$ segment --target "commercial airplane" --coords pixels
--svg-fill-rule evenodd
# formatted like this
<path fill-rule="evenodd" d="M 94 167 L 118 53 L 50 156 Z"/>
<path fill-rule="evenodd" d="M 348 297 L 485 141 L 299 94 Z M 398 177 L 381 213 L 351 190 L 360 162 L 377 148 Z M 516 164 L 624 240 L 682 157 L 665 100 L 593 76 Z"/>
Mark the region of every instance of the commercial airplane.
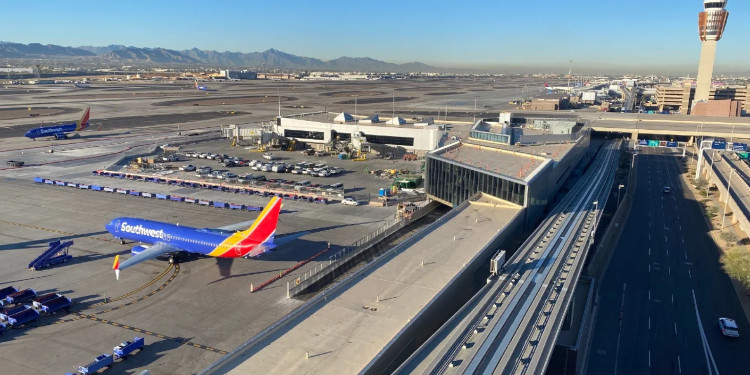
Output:
<path fill-rule="evenodd" d="M 199 86 L 198 83 L 197 78 L 195 81 L 195 89 L 199 90 L 200 91 L 208 91 L 208 88 L 205 86 Z"/>
<path fill-rule="evenodd" d="M 243 231 L 231 232 L 205 228 L 201 229 L 137 218 L 123 217 L 113 219 L 104 227 L 115 237 L 124 242 L 125 239 L 153 244 L 149 246 L 138 245 L 132 248 L 130 258 L 121 263 L 118 254 L 115 258 L 113 268 L 116 273 L 116 278 L 119 279 L 119 271 L 146 260 L 161 256 L 169 256 L 170 263 L 174 263 L 176 254 L 182 252 L 192 253 L 224 258 L 254 257 L 277 248 L 274 239 L 282 200 L 274 196 L 258 217 L 249 228 Z"/>
<path fill-rule="evenodd" d="M 53 136 L 57 139 L 64 139 L 67 137 L 67 133 L 74 132 L 79 132 L 88 127 L 90 108 L 87 108 L 84 112 L 80 120 L 72 124 L 66 124 L 53 126 L 41 127 L 29 130 L 23 135 L 34 140 L 39 137 L 44 137 Z"/>

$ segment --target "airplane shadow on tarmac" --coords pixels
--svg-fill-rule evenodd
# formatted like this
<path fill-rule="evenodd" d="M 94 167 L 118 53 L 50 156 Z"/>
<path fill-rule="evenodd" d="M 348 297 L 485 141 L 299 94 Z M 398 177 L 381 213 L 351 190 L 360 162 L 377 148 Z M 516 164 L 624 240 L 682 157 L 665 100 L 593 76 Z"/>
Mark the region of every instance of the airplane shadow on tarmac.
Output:
<path fill-rule="evenodd" d="M 96 236 L 106 234 L 109 232 L 105 231 L 101 231 L 99 232 L 94 232 L 75 235 L 60 236 L 56 237 L 51 237 L 44 239 L 35 240 L 20 242 L 5 244 L 0 244 L 0 251 L 5 250 L 17 250 L 32 247 L 42 248 L 36 245 L 44 244 L 45 246 L 49 243 L 58 240 L 62 242 L 78 238 Z"/>
<path fill-rule="evenodd" d="M 247 268 L 242 263 L 247 261 L 247 266 L 251 266 L 251 262 L 255 261 L 268 262 L 285 262 L 292 261 L 299 262 L 309 258 L 326 248 L 327 243 L 320 241 L 312 241 L 295 239 L 292 246 L 280 245 L 278 249 L 274 251 L 262 254 L 252 259 L 222 258 L 216 258 L 216 262 L 218 269 L 220 278 L 210 282 L 207 285 L 215 283 L 235 277 L 249 276 L 254 274 L 271 272 L 275 273 L 288 269 L 285 267 L 271 270 L 265 269 L 260 271 L 246 272 L 241 271 Z M 235 263 L 235 259 L 237 259 L 237 265 L 234 270 L 241 272 L 233 274 L 232 269 Z"/>

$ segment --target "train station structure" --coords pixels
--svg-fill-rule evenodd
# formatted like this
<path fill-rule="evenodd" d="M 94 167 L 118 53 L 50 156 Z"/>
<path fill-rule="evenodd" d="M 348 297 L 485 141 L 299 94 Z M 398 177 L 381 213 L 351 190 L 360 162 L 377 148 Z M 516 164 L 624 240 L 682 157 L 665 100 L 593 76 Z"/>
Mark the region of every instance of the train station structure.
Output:
<path fill-rule="evenodd" d="M 579 127 L 576 121 L 564 120 L 539 119 L 521 129 L 478 121 L 471 132 L 468 140 L 452 143 L 426 154 L 426 175 L 425 190 L 429 198 L 450 206 L 457 206 L 477 193 L 485 193 L 523 208 L 525 229 L 535 225 L 566 180 L 574 171 L 589 147 L 590 134 L 588 130 L 572 131 Z M 567 134 L 552 134 L 548 131 L 534 131 L 532 123 L 541 121 L 550 122 L 569 122 L 571 131 Z"/>

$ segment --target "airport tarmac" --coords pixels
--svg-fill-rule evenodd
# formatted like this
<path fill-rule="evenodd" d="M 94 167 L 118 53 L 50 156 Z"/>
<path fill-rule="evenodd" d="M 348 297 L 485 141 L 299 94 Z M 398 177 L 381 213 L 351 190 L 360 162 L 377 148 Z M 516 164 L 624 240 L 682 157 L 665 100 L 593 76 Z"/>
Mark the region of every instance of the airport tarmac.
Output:
<path fill-rule="evenodd" d="M 197 227 L 218 227 L 254 219 L 257 214 L 64 187 L 37 184 L 28 176 L 0 177 L 0 189 L 5 205 L 0 223 L 0 285 L 35 289 L 40 293 L 57 292 L 73 298 L 73 313 L 55 317 L 44 317 L 30 327 L 10 330 L 1 339 L 0 362 L 7 373 L 57 373 L 73 370 L 124 340 L 145 334 L 148 345 L 144 355 L 136 355 L 118 367 L 119 371 L 149 369 L 157 373 L 191 373 L 199 370 L 296 307 L 300 302 L 286 298 L 286 280 L 281 280 L 256 293 L 250 293 L 250 284 L 258 285 L 326 248 L 328 241 L 335 247 L 345 246 L 372 231 L 393 215 L 392 208 L 364 206 L 358 207 L 292 202 L 285 203 L 280 217 L 277 238 L 297 234 L 303 235 L 272 253 L 253 259 L 218 260 L 207 258 L 186 261 L 171 269 L 166 261 L 151 260 L 123 271 L 117 282 L 110 267 L 116 253 L 128 257 L 131 244 L 121 245 L 104 230 L 104 224 L 117 216 L 133 216 Z M 76 241 L 69 252 L 75 257 L 72 262 L 45 270 L 32 272 L 26 269 L 28 263 L 45 249 L 47 243 L 59 239 Z M 66 173 L 57 177 L 72 181 L 91 172 Z M 248 197 L 257 205 L 265 205 L 266 197 Z M 56 171 L 36 167 L 37 172 L 51 174 Z M 127 297 L 104 304 L 105 298 L 117 300 L 119 295 Z M 142 182 L 144 190 L 153 184 Z M 101 176 L 102 181 L 117 183 Z"/>
<path fill-rule="evenodd" d="M 4 204 L 0 225 L 0 287 L 34 288 L 40 293 L 59 291 L 75 300 L 71 313 L 50 317 L 44 316 L 36 323 L 6 332 L 1 338 L 0 365 L 4 373 L 57 374 L 73 370 L 134 336 L 145 336 L 147 345 L 143 352 L 115 365 L 114 373 L 136 373 L 146 368 L 155 373 L 177 374 L 198 372 L 302 303 L 286 297 L 286 278 L 250 294 L 250 284 L 257 285 L 324 249 L 329 241 L 334 248 L 350 244 L 381 226 L 396 213 L 393 207 L 326 205 L 286 201 L 279 220 L 278 235 L 302 235 L 276 251 L 254 259 L 235 259 L 231 263 L 208 258 L 191 259 L 171 268 L 166 261 L 150 260 L 123 271 L 117 282 L 110 267 L 116 253 L 128 257 L 133 244 L 119 245 L 104 229 L 104 224 L 116 216 L 134 216 L 198 227 L 217 227 L 252 220 L 257 214 L 33 183 L 33 176 L 114 186 L 121 182 L 91 175 L 92 170 L 104 168 L 124 156 L 134 156 L 158 144 L 184 141 L 190 132 L 208 132 L 193 141 L 218 135 L 219 126 L 272 120 L 278 113 L 277 95 L 294 98 L 282 104 L 282 114 L 320 110 L 356 112 L 347 102 L 347 92 L 377 92 L 380 102 L 357 103 L 357 114 L 390 113 L 409 118 L 417 113 L 444 116 L 447 103 L 449 119 L 467 122 L 454 127 L 456 134 L 466 134 L 471 117 L 465 112 L 472 107 L 477 94 L 479 107 L 489 112 L 515 98 L 518 87 L 494 86 L 489 82 L 418 81 L 390 82 L 261 82 L 210 84 L 213 91 L 199 95 L 166 84 L 114 85 L 98 89 L 51 89 L 47 92 L 32 90 L 3 96 L 2 108 L 92 108 L 91 123 L 104 122 L 103 129 L 87 131 L 79 138 L 58 141 L 40 140 L 33 142 L 20 135 L 31 127 L 39 126 L 39 117 L 0 119 L 0 160 L 24 160 L 28 166 L 11 170 L 0 164 L 0 195 Z M 355 162 L 283 152 L 290 161 L 316 161 L 344 167 L 348 172 L 339 177 L 315 178 L 314 183 L 328 184 L 342 179 L 349 193 L 362 198 L 391 183 L 364 172 L 364 168 L 379 169 L 394 166 L 418 169 L 419 163 L 373 160 Z M 56 239 L 74 239 L 72 262 L 41 271 L 27 271 L 27 264 Z M 188 149 L 207 149 L 253 159 L 258 157 L 224 140 L 183 146 Z M 197 100 L 204 97 L 213 101 L 193 106 L 155 105 L 178 99 Z M 77 121 L 77 113 L 44 116 L 46 124 Z M 230 201 L 263 206 L 268 198 L 231 195 Z M 170 188 L 162 185 L 128 181 L 144 191 Z M 262 96 L 270 98 L 264 103 L 235 102 L 231 99 Z M 392 104 L 388 100 L 394 91 L 399 96 L 414 98 Z M 227 193 L 195 191 L 199 194 L 223 199 Z M 272 178 L 296 179 L 295 175 L 267 173 Z M 185 163 L 213 165 L 214 161 L 190 161 Z M 427 92 L 458 93 L 426 96 Z M 220 105 L 214 97 L 226 98 Z"/>

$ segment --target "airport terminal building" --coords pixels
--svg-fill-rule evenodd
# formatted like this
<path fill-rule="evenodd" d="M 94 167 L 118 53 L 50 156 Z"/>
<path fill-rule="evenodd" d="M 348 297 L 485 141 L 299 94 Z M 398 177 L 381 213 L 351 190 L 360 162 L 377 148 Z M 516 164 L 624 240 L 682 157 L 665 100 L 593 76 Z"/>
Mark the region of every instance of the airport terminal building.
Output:
<path fill-rule="evenodd" d="M 438 146 L 443 133 L 437 125 L 425 123 L 407 123 L 398 117 L 382 123 L 377 115 L 369 116 L 356 116 L 346 113 L 335 114 L 327 112 L 314 113 L 279 117 L 272 131 L 282 136 L 304 142 L 317 149 L 323 149 L 335 142 L 346 142 L 351 143 L 358 149 L 363 146 L 363 151 L 373 151 L 380 152 L 384 149 L 400 149 L 405 151 L 421 153 L 433 150 Z"/>
<path fill-rule="evenodd" d="M 468 140 L 447 145 L 426 154 L 426 176 L 425 189 L 428 197 L 452 207 L 459 205 L 478 192 L 485 193 L 523 208 L 525 212 L 524 228 L 531 228 L 544 213 L 556 194 L 581 161 L 589 147 L 590 130 L 581 130 L 567 134 L 536 134 L 529 128 L 520 131 L 503 126 L 477 122 L 471 132 Z M 491 138 L 497 141 L 486 141 Z"/>

